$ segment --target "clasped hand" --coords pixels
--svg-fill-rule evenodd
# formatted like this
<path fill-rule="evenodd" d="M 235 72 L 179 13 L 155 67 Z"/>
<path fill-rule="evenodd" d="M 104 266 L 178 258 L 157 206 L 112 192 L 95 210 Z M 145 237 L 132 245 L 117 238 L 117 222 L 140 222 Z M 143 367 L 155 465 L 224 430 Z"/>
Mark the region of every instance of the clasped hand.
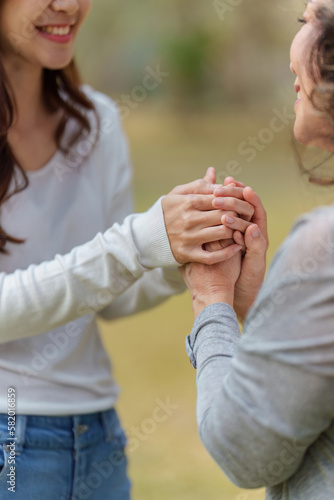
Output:
<path fill-rule="evenodd" d="M 265 258 L 268 245 L 266 213 L 258 196 L 253 190 L 230 177 L 225 179 L 224 187 L 215 184 L 216 174 L 214 169 L 210 168 L 203 180 L 177 187 L 162 200 L 166 227 L 172 251 L 177 261 L 183 265 L 181 272 L 193 298 L 193 307 L 195 318 L 206 305 L 218 302 L 225 302 L 234 307 L 240 319 L 243 320 L 254 300 L 263 281 L 265 272 Z"/>

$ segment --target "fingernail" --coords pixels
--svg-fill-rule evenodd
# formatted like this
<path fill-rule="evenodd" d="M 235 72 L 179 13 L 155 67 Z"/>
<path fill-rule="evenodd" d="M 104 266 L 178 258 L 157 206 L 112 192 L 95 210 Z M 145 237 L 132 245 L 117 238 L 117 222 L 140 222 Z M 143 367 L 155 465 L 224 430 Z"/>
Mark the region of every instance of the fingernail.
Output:
<path fill-rule="evenodd" d="M 217 196 L 223 196 L 225 192 L 224 187 L 220 187 L 216 189 L 215 188 L 214 195 Z"/>
<path fill-rule="evenodd" d="M 234 218 L 230 216 L 226 216 L 225 219 L 226 223 L 231 224 L 232 224 L 236 221 L 235 220 Z"/>
<path fill-rule="evenodd" d="M 255 228 L 251 233 L 252 238 L 254 238 L 254 239 L 260 236 L 260 232 L 259 228 Z"/>
<path fill-rule="evenodd" d="M 239 246 L 234 248 L 233 253 L 235 253 L 235 254 L 239 252 L 242 248 L 243 247 L 239 245 Z"/>

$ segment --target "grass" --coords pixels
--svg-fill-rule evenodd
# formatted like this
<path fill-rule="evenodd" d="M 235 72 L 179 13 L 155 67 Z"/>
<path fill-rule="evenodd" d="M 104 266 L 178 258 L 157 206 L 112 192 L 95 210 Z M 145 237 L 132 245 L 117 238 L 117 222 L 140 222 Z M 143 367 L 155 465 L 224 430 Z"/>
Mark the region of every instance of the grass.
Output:
<path fill-rule="evenodd" d="M 130 473 L 133 483 L 133 500 L 204 500 L 264 500 L 264 490 L 242 491 L 232 485 L 209 456 L 198 438 L 195 415 L 196 390 L 195 373 L 185 353 L 184 340 L 192 325 L 191 301 L 188 294 L 182 294 L 153 310 L 110 323 L 100 322 L 104 343 L 113 361 L 116 378 L 122 389 L 118 408 L 125 428 L 131 439 L 129 445 Z M 295 217 L 317 204 L 331 201 L 332 193 L 308 186 L 300 177 L 289 147 L 290 129 L 276 135 L 263 151 L 259 151 L 255 160 L 249 164 L 237 150 L 240 143 L 266 126 L 269 117 L 261 117 L 256 120 L 240 115 L 195 115 L 184 117 L 170 114 L 166 109 L 142 105 L 123 123 L 130 139 L 133 162 L 135 166 L 134 186 L 137 210 L 144 210 L 160 196 L 176 185 L 202 176 L 208 166 L 213 165 L 219 172 L 224 171 L 227 161 L 234 160 L 241 164 L 240 179 L 249 184 L 260 194 L 269 216 L 269 234 L 271 243 L 267 261 L 270 261 L 276 249 L 288 232 Z M 154 423 L 155 409 L 168 398 L 174 407 L 164 421 Z"/>

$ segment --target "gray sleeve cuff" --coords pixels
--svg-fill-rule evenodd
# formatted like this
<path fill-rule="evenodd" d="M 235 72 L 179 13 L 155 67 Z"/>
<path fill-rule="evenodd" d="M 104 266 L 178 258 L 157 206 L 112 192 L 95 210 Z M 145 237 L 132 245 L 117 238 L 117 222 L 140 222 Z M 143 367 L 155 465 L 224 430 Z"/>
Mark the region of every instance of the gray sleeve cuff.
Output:
<path fill-rule="evenodd" d="M 230 305 L 223 303 L 218 303 L 207 306 L 199 315 L 195 321 L 191 332 L 186 338 L 186 350 L 191 363 L 195 369 L 203 362 L 212 356 L 221 355 L 228 357 L 233 357 L 235 352 L 236 346 L 241 337 L 237 317 L 235 311 Z"/>

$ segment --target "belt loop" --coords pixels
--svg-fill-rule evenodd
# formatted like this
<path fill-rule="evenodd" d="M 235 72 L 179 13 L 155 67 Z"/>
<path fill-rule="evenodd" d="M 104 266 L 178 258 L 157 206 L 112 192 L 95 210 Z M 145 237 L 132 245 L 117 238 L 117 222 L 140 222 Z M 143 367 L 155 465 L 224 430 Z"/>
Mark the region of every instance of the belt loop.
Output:
<path fill-rule="evenodd" d="M 114 437 L 115 433 L 115 426 L 118 422 L 117 416 L 116 415 L 116 411 L 114 409 L 108 410 L 107 410 L 100 413 L 104 433 L 104 437 L 106 441 L 112 441 Z"/>
<path fill-rule="evenodd" d="M 16 427 L 15 431 L 16 445 L 17 450 L 20 451 L 23 447 L 25 443 L 26 435 L 27 421 L 28 417 L 24 415 L 17 415 L 16 418 Z"/>

